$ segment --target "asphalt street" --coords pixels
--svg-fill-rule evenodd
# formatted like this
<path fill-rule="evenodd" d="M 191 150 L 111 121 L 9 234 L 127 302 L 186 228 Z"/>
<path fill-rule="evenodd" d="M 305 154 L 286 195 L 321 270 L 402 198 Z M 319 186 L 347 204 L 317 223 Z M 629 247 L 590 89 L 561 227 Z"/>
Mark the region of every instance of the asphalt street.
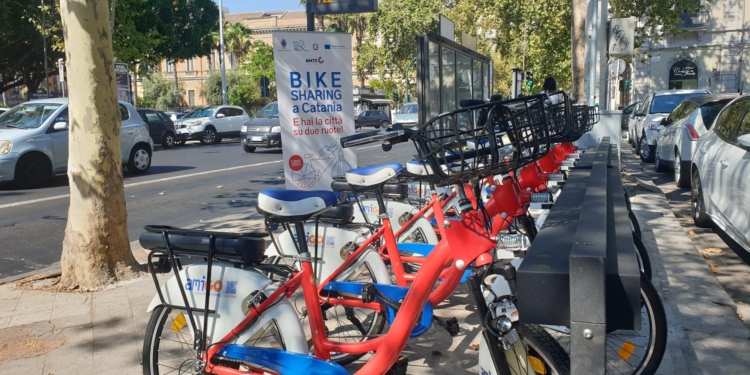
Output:
<path fill-rule="evenodd" d="M 123 170 L 128 216 L 128 233 L 130 241 L 137 240 L 145 224 L 161 224 L 179 227 L 245 211 L 255 207 L 257 193 L 264 188 L 284 188 L 282 154 L 280 149 L 259 150 L 251 154 L 245 153 L 237 140 L 227 140 L 216 146 L 203 146 L 196 142 L 189 142 L 185 146 L 167 150 L 156 148 L 150 170 L 144 175 L 135 175 Z M 69 204 L 67 175 L 56 176 L 49 186 L 37 189 L 21 190 L 8 183 L 0 183 L 0 278 L 44 268 L 60 260 Z M 396 161 L 404 163 L 412 158 L 416 151 L 411 143 L 395 145 L 392 151 L 385 153 L 378 144 L 356 148 L 360 166 Z"/>

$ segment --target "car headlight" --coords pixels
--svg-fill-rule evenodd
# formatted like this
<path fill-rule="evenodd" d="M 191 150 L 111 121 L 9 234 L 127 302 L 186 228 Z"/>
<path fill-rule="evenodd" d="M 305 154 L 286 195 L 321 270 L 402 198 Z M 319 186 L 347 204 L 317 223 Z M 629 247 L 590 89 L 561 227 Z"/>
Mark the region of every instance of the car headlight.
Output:
<path fill-rule="evenodd" d="M 247 132 L 247 127 L 248 129 L 247 125 L 243 125 L 241 128 L 241 132 Z"/>
<path fill-rule="evenodd" d="M 0 140 L 0 155 L 8 154 L 11 151 L 12 147 L 12 142 L 8 140 Z"/>
<path fill-rule="evenodd" d="M 273 133 L 280 133 L 280 126 L 273 126 L 272 128 L 271 126 L 270 132 Z"/>
<path fill-rule="evenodd" d="M 190 127 L 197 127 L 201 126 L 202 122 L 203 121 L 189 121 L 184 123 Z"/>

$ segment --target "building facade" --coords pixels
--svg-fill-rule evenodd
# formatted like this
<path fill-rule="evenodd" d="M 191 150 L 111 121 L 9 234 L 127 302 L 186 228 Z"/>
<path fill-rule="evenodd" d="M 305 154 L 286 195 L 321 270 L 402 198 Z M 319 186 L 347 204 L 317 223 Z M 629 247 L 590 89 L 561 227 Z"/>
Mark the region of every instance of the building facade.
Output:
<path fill-rule="evenodd" d="M 651 56 L 644 60 L 638 57 L 634 58 L 632 85 L 634 101 L 642 101 L 650 92 L 672 89 L 707 89 L 713 93 L 729 93 L 750 91 L 750 70 L 748 63 L 750 52 L 747 47 L 750 28 L 750 11 L 747 0 L 717 0 L 712 3 L 704 3 L 704 10 L 693 13 L 684 13 L 680 15 L 680 26 L 685 31 L 677 35 L 667 34 L 657 42 L 646 40 L 639 50 L 642 55 Z"/>

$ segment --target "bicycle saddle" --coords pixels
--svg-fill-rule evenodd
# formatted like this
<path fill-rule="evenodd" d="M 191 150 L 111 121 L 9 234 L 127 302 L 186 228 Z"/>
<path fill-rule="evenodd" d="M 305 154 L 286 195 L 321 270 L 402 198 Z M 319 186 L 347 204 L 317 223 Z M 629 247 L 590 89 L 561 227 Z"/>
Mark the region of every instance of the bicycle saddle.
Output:
<path fill-rule="evenodd" d="M 273 218 L 282 218 L 291 221 L 305 220 L 310 217 L 321 213 L 336 204 L 338 200 L 338 195 L 330 191 L 298 191 L 275 189 L 264 189 L 258 194 L 257 211 L 265 216 Z"/>
<path fill-rule="evenodd" d="M 425 163 L 423 163 L 418 160 L 412 160 L 407 163 L 406 168 L 409 173 L 416 175 L 425 176 L 433 174 L 431 167 Z"/>
<path fill-rule="evenodd" d="M 403 170 L 403 166 L 399 163 L 387 163 L 383 164 L 353 169 L 350 169 L 346 174 L 346 180 L 351 185 L 363 187 L 375 186 L 383 183 L 395 177 Z"/>

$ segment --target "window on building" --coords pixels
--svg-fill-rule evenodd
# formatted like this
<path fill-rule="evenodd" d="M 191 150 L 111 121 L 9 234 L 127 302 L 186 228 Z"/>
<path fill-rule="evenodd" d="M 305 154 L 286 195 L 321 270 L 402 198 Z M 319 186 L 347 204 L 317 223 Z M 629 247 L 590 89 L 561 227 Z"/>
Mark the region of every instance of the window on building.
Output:
<path fill-rule="evenodd" d="M 167 62 L 166 65 L 166 72 L 170 72 L 171 73 L 175 71 L 175 67 L 174 62 Z"/>
<path fill-rule="evenodd" d="M 668 89 L 698 89 L 698 78 L 699 78 L 697 65 L 693 62 L 688 60 L 681 60 L 672 65 L 669 70 L 669 82 Z"/>
<path fill-rule="evenodd" d="M 186 71 L 190 72 L 195 71 L 195 59 L 193 58 L 191 58 L 186 61 L 187 69 Z"/>
<path fill-rule="evenodd" d="M 188 90 L 188 105 L 192 107 L 195 106 L 195 90 Z"/>

